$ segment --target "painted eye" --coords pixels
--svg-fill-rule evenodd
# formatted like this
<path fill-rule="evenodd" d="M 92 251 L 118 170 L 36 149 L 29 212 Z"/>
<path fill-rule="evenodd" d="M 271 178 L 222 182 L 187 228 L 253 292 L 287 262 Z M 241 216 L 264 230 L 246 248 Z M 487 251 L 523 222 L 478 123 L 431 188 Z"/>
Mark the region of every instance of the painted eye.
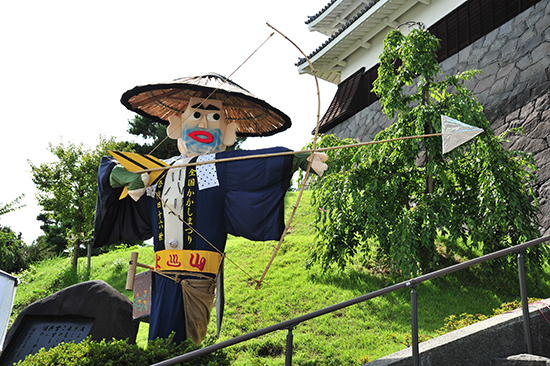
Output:
<path fill-rule="evenodd" d="M 201 114 L 200 112 L 196 111 L 195 112 L 191 114 L 188 118 L 190 121 L 196 121 L 200 119 L 202 115 Z"/>
<path fill-rule="evenodd" d="M 210 122 L 215 122 L 219 121 L 221 117 L 219 113 L 211 113 L 207 115 L 207 120 Z"/>

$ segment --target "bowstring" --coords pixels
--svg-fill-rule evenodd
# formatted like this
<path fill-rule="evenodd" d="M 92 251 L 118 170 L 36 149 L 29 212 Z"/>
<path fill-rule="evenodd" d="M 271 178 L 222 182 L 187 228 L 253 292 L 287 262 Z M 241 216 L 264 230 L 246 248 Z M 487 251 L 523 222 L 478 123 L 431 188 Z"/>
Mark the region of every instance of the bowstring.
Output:
<path fill-rule="evenodd" d="M 226 254 L 216 247 L 207 239 L 192 226 L 187 222 L 176 212 L 170 207 L 167 202 L 161 198 L 160 192 L 157 191 L 156 194 L 159 199 L 163 204 L 167 208 L 183 223 L 190 229 L 199 236 L 216 251 L 222 256 L 222 260 L 226 259 L 236 266 L 236 267 L 250 278 L 250 279 L 258 284 L 258 280 L 257 280 L 240 266 L 234 261 L 230 258 Z"/>
<path fill-rule="evenodd" d="M 244 60 L 229 76 L 228 76 L 221 82 L 219 86 L 214 89 L 206 98 L 202 100 L 197 108 L 200 108 L 203 104 L 205 102 L 213 96 L 215 92 L 219 90 L 242 66 L 273 36 L 275 32 L 273 32 Z M 149 155 L 153 153 L 156 149 L 168 139 L 168 133 L 167 136 L 154 147 L 149 153 Z M 184 120 L 181 120 L 179 125 L 176 127 L 179 127 L 185 123 L 188 117 Z"/>
<path fill-rule="evenodd" d="M 207 243 L 218 252 L 222 255 L 222 259 L 226 258 L 240 270 L 256 283 L 259 283 L 256 279 L 230 258 L 226 254 L 222 252 L 217 248 L 200 233 L 193 227 L 182 218 L 161 198 L 159 192 L 156 193 L 163 204 L 167 208 L 178 217 L 178 219 L 182 222 L 189 228 L 203 239 Z M 264 44 L 273 36 L 275 32 L 272 32 L 238 67 L 228 76 L 221 82 L 219 86 L 215 89 L 204 99 L 200 102 L 199 107 L 205 102 L 231 78 Z M 168 139 L 168 134 L 164 139 L 157 144 L 149 153 L 150 155 L 163 143 Z M 177 127 L 181 126 L 186 121 L 188 117 L 184 120 L 181 120 L 179 125 Z"/>

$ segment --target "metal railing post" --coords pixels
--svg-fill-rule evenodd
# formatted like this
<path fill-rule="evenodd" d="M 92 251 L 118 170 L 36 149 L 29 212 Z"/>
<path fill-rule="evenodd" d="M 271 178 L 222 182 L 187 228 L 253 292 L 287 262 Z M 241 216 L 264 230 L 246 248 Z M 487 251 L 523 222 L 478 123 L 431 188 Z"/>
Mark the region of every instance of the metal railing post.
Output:
<path fill-rule="evenodd" d="M 288 330 L 286 341 L 286 349 L 285 362 L 285 366 L 291 366 L 292 364 L 293 343 L 293 332 L 292 334 L 293 327 L 289 327 Z"/>
<path fill-rule="evenodd" d="M 418 314 L 417 297 L 416 286 L 412 286 L 411 295 L 411 308 L 412 322 L 411 320 L 412 326 L 412 341 L 411 348 L 412 346 L 413 364 L 415 366 L 419 366 L 419 362 L 418 327 Z"/>
<path fill-rule="evenodd" d="M 532 343 L 530 325 L 529 310 L 529 306 L 528 302 L 526 285 L 525 268 L 525 262 L 523 254 L 522 255 L 523 251 L 519 251 L 517 257 L 519 274 L 520 288 L 520 292 L 523 314 L 523 321 L 525 342 L 527 347 L 527 354 L 533 354 L 533 350 Z"/>

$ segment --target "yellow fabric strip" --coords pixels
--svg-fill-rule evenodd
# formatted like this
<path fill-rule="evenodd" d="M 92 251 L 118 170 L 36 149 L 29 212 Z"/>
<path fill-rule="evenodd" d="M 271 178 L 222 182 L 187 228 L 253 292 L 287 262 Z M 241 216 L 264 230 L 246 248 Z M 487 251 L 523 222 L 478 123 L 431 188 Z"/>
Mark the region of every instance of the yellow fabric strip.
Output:
<path fill-rule="evenodd" d="M 155 252 L 155 269 L 161 271 L 184 271 L 204 273 L 209 273 L 217 275 L 222 256 L 218 252 L 195 250 L 164 250 Z"/>

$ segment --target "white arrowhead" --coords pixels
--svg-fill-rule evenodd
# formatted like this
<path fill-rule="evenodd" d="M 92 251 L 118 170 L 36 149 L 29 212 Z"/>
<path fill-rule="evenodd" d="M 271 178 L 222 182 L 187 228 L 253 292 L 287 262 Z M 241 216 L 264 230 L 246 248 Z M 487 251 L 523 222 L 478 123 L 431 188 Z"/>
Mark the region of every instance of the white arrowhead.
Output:
<path fill-rule="evenodd" d="M 443 154 L 447 153 L 483 132 L 483 129 L 469 125 L 447 116 L 442 115 L 442 145 Z"/>

